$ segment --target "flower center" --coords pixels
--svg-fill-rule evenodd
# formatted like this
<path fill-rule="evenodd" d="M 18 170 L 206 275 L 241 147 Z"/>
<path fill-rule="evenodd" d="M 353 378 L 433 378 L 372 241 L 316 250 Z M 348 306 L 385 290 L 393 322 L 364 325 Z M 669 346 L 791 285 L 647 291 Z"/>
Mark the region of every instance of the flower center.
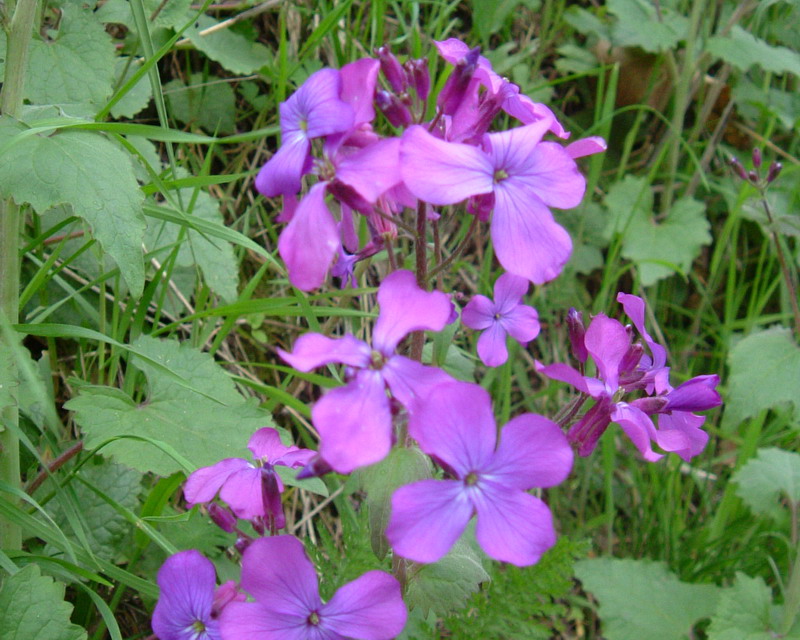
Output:
<path fill-rule="evenodd" d="M 308 129 L 308 121 L 305 119 L 300 119 L 298 123 L 299 128 L 303 131 L 307 131 Z"/>
<path fill-rule="evenodd" d="M 381 353 L 376 350 L 372 350 L 370 357 L 371 362 L 370 364 L 371 368 L 376 369 L 381 369 L 384 365 L 387 359 Z"/>
<path fill-rule="evenodd" d="M 464 484 L 467 486 L 475 486 L 479 480 L 479 475 L 475 472 L 469 472 L 464 479 Z"/>
<path fill-rule="evenodd" d="M 206 626 L 205 625 L 202 621 L 198 620 L 196 620 L 192 625 L 192 630 L 198 633 L 202 633 L 206 630 Z"/>
<path fill-rule="evenodd" d="M 503 169 L 497 169 L 494 174 L 493 179 L 496 184 L 508 178 L 509 176 L 507 172 Z"/>
<path fill-rule="evenodd" d="M 320 618 L 317 612 L 316 611 L 312 611 L 308 617 L 307 621 L 309 625 L 318 626 L 320 622 Z"/>

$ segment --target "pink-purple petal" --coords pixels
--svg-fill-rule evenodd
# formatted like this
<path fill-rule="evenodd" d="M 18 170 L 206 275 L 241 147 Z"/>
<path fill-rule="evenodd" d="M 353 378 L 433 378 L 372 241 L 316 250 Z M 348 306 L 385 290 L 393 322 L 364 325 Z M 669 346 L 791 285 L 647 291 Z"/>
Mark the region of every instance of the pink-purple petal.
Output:
<path fill-rule="evenodd" d="M 338 229 L 335 221 L 325 202 L 326 183 L 320 182 L 313 186 L 309 192 L 299 204 L 291 221 L 280 235 L 278 246 L 279 252 L 287 267 L 290 283 L 304 291 L 315 289 L 321 285 L 340 244 Z"/>
<path fill-rule="evenodd" d="M 483 331 L 478 340 L 477 345 L 477 352 L 482 362 L 487 366 L 492 367 L 496 367 L 500 366 L 506 362 L 508 358 L 508 352 L 506 344 L 506 340 L 507 334 L 501 322 L 495 321 L 487 329 Z"/>
<path fill-rule="evenodd" d="M 573 460 L 573 453 L 565 435 L 555 423 L 542 416 L 528 413 L 515 417 L 505 425 L 501 431 L 498 448 L 490 464 L 483 471 L 483 475 L 488 476 L 506 486 L 522 490 L 538 487 L 544 488 L 554 486 L 564 481 L 571 471 Z"/>
<path fill-rule="evenodd" d="M 666 451 L 674 452 L 687 462 L 704 450 L 709 439 L 709 435 L 700 428 L 705 422 L 705 417 L 682 411 L 675 411 L 670 414 L 661 414 L 658 418 L 658 430 L 656 436 L 656 441 L 660 448 Z"/>
<path fill-rule="evenodd" d="M 661 345 L 655 342 L 645 328 L 645 304 L 643 299 L 637 296 L 620 292 L 617 296 L 617 301 L 623 305 L 624 312 L 632 321 L 637 330 L 644 339 L 650 350 L 653 356 L 653 361 L 650 369 L 659 369 L 665 365 L 666 361 L 666 349 Z"/>
<path fill-rule="evenodd" d="M 310 640 L 308 629 L 307 618 L 310 612 L 301 613 L 286 613 L 274 611 L 260 602 L 235 602 L 228 605 L 222 612 L 220 618 L 220 626 L 224 640 Z"/>
<path fill-rule="evenodd" d="M 354 112 L 354 126 L 374 121 L 375 113 L 373 103 L 373 97 L 380 65 L 378 60 L 371 58 L 363 58 L 345 65 L 340 70 L 341 86 L 340 99 L 352 107 Z"/>
<path fill-rule="evenodd" d="M 332 338 L 316 333 L 308 333 L 301 336 L 295 342 L 291 354 L 279 349 L 278 352 L 282 359 L 299 371 L 306 372 L 323 365 L 331 363 L 340 363 L 355 367 L 365 367 L 369 364 L 371 351 L 368 345 L 362 341 L 349 334 L 341 338 Z"/>
<path fill-rule="evenodd" d="M 448 295 L 438 291 L 425 291 L 418 286 L 414 274 L 406 269 L 394 272 L 385 278 L 378 290 L 379 316 L 374 328 L 373 343 L 376 349 L 386 356 L 392 354 L 400 341 L 411 332 L 419 330 L 440 331 L 449 320 L 452 307 Z"/>
<path fill-rule="evenodd" d="M 521 300 L 527 292 L 529 287 L 529 282 L 525 279 L 510 273 L 503 273 L 496 281 L 494 287 L 494 303 L 496 307 L 496 312 L 503 315 L 508 313 L 520 304 Z"/>
<path fill-rule="evenodd" d="M 487 135 L 490 145 L 489 154 L 494 170 L 503 170 L 510 176 L 529 175 L 535 158 L 534 154 L 540 142 L 543 135 L 547 132 L 549 123 L 546 119 L 526 126 L 519 127 Z"/>
<path fill-rule="evenodd" d="M 275 197 L 279 195 L 293 196 L 299 192 L 302 186 L 301 179 L 304 174 L 310 170 L 310 142 L 304 132 L 296 132 L 285 136 L 281 147 L 260 170 L 255 180 L 256 189 L 266 197 Z M 289 214 L 284 218 L 292 218 Z"/>
<path fill-rule="evenodd" d="M 463 532 L 473 513 L 473 505 L 467 497 L 463 482 L 456 480 L 438 480 L 428 479 L 401 487 L 393 493 L 391 515 L 386 531 L 386 536 L 395 553 L 413 561 L 428 563 L 435 562 L 445 555 Z"/>
<path fill-rule="evenodd" d="M 488 555 L 497 560 L 523 566 L 535 564 L 547 550 L 556 543 L 556 534 L 549 508 L 541 500 L 521 491 L 508 488 L 502 485 L 484 481 L 479 483 L 480 490 L 472 496 L 477 512 L 476 537 L 479 544 Z"/>
<path fill-rule="evenodd" d="M 395 355 L 388 360 L 380 371 L 393 396 L 411 412 L 417 402 L 425 398 L 437 385 L 455 381 L 450 375 L 437 367 L 427 366 L 403 356 Z"/>
<path fill-rule="evenodd" d="M 481 330 L 486 329 L 495 323 L 495 305 L 490 299 L 485 296 L 478 294 L 473 297 L 464 308 L 461 315 L 462 323 L 467 327 L 474 330 Z"/>
<path fill-rule="evenodd" d="M 281 125 L 282 129 L 304 129 L 309 139 L 346 131 L 351 128 L 354 122 L 354 109 L 340 99 L 341 79 L 338 70 L 325 68 L 312 74 L 288 100 L 280 105 Z"/>
<path fill-rule="evenodd" d="M 607 142 L 601 137 L 597 136 L 593 136 L 578 140 L 566 146 L 564 150 L 573 159 L 603 152 L 607 149 Z"/>
<path fill-rule="evenodd" d="M 471 196 L 491 192 L 493 188 L 493 176 L 494 170 L 488 156 L 475 147 L 464 144 L 447 142 L 434 137 L 421 126 L 412 126 L 403 135 L 400 151 L 402 178 L 409 190 L 417 197 L 434 205 L 453 204 L 464 200 Z"/>
<path fill-rule="evenodd" d="M 630 346 L 630 336 L 623 325 L 617 321 L 599 313 L 592 320 L 585 334 L 584 345 L 596 364 L 600 377 L 613 392 L 618 388 L 620 364 L 627 353 Z"/>
<path fill-rule="evenodd" d="M 401 182 L 399 150 L 400 150 L 400 138 L 387 138 L 379 141 L 349 155 L 339 162 L 336 171 L 336 178 L 353 188 L 369 203 L 374 204 L 380 196 L 393 187 Z"/>
<path fill-rule="evenodd" d="M 266 427 L 256 430 L 248 442 L 248 447 L 255 458 L 272 463 L 282 455 L 287 452 L 289 448 L 282 443 L 278 432 L 275 428 Z"/>
<path fill-rule="evenodd" d="M 405 625 L 407 617 L 407 610 L 402 598 L 400 585 L 394 577 L 382 571 L 369 571 L 358 578 L 340 587 L 331 599 L 319 612 L 321 622 L 320 626 L 346 637 L 364 640 L 390 640 L 401 633 Z"/>
<path fill-rule="evenodd" d="M 574 387 L 581 392 L 590 394 L 590 388 L 587 384 L 587 378 L 578 371 L 569 365 L 562 363 L 555 363 L 550 365 L 544 366 L 537 362 L 537 371 L 541 374 L 546 376 L 552 379 L 564 382 Z M 601 386 L 600 381 L 596 381 Z"/>
<path fill-rule="evenodd" d="M 380 461 L 388 454 L 392 444 L 392 423 L 389 400 L 386 394 L 384 380 L 378 371 L 363 369 L 346 386 L 333 389 L 324 395 L 312 408 L 312 420 L 321 438 L 319 454 L 337 472 L 346 474 L 361 466 L 366 466 Z"/>
<path fill-rule="evenodd" d="M 658 461 L 664 455 L 655 453 L 651 446 L 651 441 L 656 441 L 657 437 L 656 430 L 650 418 L 643 412 L 635 407 L 622 403 L 617 403 L 614 407 L 611 414 L 611 420 L 620 426 L 646 461 L 653 462 Z"/>
<path fill-rule="evenodd" d="M 229 505 L 237 517 L 248 520 L 265 515 L 261 475 L 262 469 L 251 467 L 236 472 L 227 479 L 220 492 L 220 498 Z"/>
<path fill-rule="evenodd" d="M 183 490 L 184 496 L 189 506 L 212 501 L 228 478 L 233 474 L 244 469 L 252 468 L 251 464 L 246 460 L 238 458 L 226 458 L 211 466 L 198 469 L 189 476 L 184 484 Z"/>
<path fill-rule="evenodd" d="M 538 336 L 540 331 L 540 324 L 538 318 L 538 312 L 532 307 L 520 304 L 506 313 L 500 318 L 499 323 L 503 326 L 504 330 L 516 340 L 524 345 Z"/>
<path fill-rule="evenodd" d="M 543 142 L 537 145 L 526 161 L 524 166 L 519 173 L 512 174 L 514 180 L 523 181 L 547 206 L 564 209 L 568 209 L 577 206 L 582 200 L 586 188 L 585 179 L 580 173 L 575 162 L 559 144 L 551 142 Z M 528 125 L 532 127 L 537 125 Z"/>

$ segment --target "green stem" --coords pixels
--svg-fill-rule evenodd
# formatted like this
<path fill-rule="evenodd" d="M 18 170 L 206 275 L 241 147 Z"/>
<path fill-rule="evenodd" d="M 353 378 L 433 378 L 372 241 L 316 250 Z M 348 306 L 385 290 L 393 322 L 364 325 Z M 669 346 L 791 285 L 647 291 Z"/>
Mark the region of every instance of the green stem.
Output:
<path fill-rule="evenodd" d="M 792 505 L 792 515 L 793 541 L 795 545 L 795 558 L 792 566 L 789 583 L 785 593 L 781 630 L 781 635 L 786 635 L 793 627 L 800 609 L 800 545 L 798 542 L 796 533 L 797 529 L 798 509 L 797 502 Z"/>
<path fill-rule="evenodd" d="M 30 43 L 33 31 L 37 8 L 37 0 L 19 0 L 14 9 L 8 34 L 5 72 L 2 93 L 0 97 L 0 115 L 18 118 L 22 109 L 25 73 Z M 16 325 L 19 317 L 19 296 L 20 266 L 19 259 L 20 207 L 10 198 L 0 203 L 0 320 Z M 16 434 L 18 423 L 18 407 L 14 405 L 3 410 L 1 417 L 3 430 L 0 434 L 0 479 L 14 487 L 21 488 L 19 453 L 19 441 Z M 7 550 L 20 550 L 22 546 L 22 534 L 19 525 L 0 519 L 0 545 Z"/>

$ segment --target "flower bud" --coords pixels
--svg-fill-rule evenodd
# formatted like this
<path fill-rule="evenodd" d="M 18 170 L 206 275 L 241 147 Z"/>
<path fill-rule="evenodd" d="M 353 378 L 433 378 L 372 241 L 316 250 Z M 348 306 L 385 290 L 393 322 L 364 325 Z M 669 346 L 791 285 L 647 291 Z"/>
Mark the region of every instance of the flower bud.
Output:
<path fill-rule="evenodd" d="M 381 70 L 383 74 L 393 91 L 397 94 L 403 93 L 406 88 L 406 77 L 403 68 L 397 58 L 391 51 L 387 44 L 376 49 L 375 53 L 379 58 Z"/>
<path fill-rule="evenodd" d="M 570 308 L 567 317 L 568 332 L 572 354 L 576 360 L 584 364 L 588 357 L 588 352 L 585 345 L 585 328 L 582 318 L 582 314 L 574 308 Z"/>
<path fill-rule="evenodd" d="M 668 405 L 668 400 L 663 396 L 652 396 L 648 397 L 638 398 L 629 404 L 639 409 L 649 415 L 660 413 Z"/>
<path fill-rule="evenodd" d="M 308 464 L 299 471 L 296 477 L 298 480 L 315 477 L 319 477 L 332 471 L 332 467 L 318 455 L 310 460 Z"/>
<path fill-rule="evenodd" d="M 754 170 L 752 170 L 747 173 L 747 180 L 754 184 L 758 182 L 758 173 Z"/>
<path fill-rule="evenodd" d="M 404 68 L 409 79 L 410 84 L 413 86 L 419 100 L 424 103 L 427 99 L 430 88 L 430 76 L 428 66 L 428 62 L 425 57 L 420 59 L 410 59 L 405 63 Z"/>
<path fill-rule="evenodd" d="M 227 508 L 212 502 L 208 506 L 207 510 L 210 517 L 215 524 L 228 533 L 234 532 L 236 525 L 236 519 L 232 512 Z"/>
<path fill-rule="evenodd" d="M 760 168 L 762 164 L 762 154 L 760 148 L 754 148 L 752 152 L 752 160 L 753 164 L 756 169 Z"/>
<path fill-rule="evenodd" d="M 777 178 L 780 173 L 782 169 L 782 164 L 779 162 L 773 162 L 770 166 L 768 172 L 767 179 L 767 183 L 771 183 Z"/>
<path fill-rule="evenodd" d="M 455 66 L 454 70 L 448 78 L 438 98 L 437 103 L 444 114 L 451 115 L 455 113 L 463 100 L 466 94 L 473 76 L 478 66 L 478 61 L 480 53 L 480 48 L 476 47 L 468 52 Z"/>
<path fill-rule="evenodd" d="M 375 102 L 379 108 L 384 114 L 391 124 L 396 127 L 405 127 L 412 123 L 412 116 L 407 106 L 396 96 L 384 90 L 377 90 L 375 96 Z"/>
<path fill-rule="evenodd" d="M 748 180 L 748 176 L 744 168 L 738 159 L 732 156 L 729 160 L 730 165 L 740 179 L 747 181 Z"/>
<path fill-rule="evenodd" d="M 252 542 L 251 538 L 244 536 L 240 536 L 236 541 L 234 545 L 237 551 L 242 555 Z M 259 533 L 263 534 L 263 530 Z"/>

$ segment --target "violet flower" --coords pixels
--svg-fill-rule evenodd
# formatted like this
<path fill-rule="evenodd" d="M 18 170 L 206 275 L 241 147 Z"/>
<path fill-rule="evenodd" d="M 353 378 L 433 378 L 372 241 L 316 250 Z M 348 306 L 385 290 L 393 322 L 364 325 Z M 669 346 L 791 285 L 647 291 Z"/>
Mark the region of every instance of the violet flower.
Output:
<path fill-rule="evenodd" d="M 189 506 L 212 501 L 217 494 L 229 505 L 238 518 L 254 521 L 274 531 L 283 528 L 285 524 L 280 495 L 284 487 L 274 467 L 278 465 L 295 468 L 304 466 L 317 452 L 281 444 L 279 433 L 274 429 L 266 427 L 256 431 L 247 444 L 256 461 L 256 465 L 241 458 L 228 458 L 208 467 L 203 467 L 191 473 L 184 485 L 184 495 Z"/>
<path fill-rule="evenodd" d="M 386 535 L 395 553 L 418 562 L 435 562 L 445 555 L 465 529 L 473 515 L 477 513 L 476 534 L 478 543 L 491 558 L 521 566 L 535 564 L 556 539 L 551 513 L 543 501 L 526 492 L 533 487 L 550 487 L 562 482 L 571 471 L 573 455 L 565 436 L 556 424 L 540 415 L 524 414 L 509 421 L 502 430 L 497 448 L 497 432 L 489 394 L 478 385 L 454 382 L 440 385 L 420 403 L 410 418 L 409 432 L 419 443 L 422 450 L 442 463 L 455 478 L 446 480 L 427 479 L 401 487 L 393 494 L 391 514 Z"/>
<path fill-rule="evenodd" d="M 232 580 L 216 589 L 216 579 L 214 565 L 197 550 L 186 550 L 170 556 L 159 569 L 157 580 L 160 590 L 160 595 L 152 617 L 152 628 L 159 640 L 221 640 L 218 617 L 224 607 L 234 601 L 244 600 L 244 594 L 238 593 Z"/>
<path fill-rule="evenodd" d="M 340 587 L 327 603 L 323 603 L 319 595 L 316 572 L 300 541 L 292 536 L 278 536 L 255 540 L 243 554 L 241 586 L 254 597 L 255 602 L 234 602 L 224 609 L 220 622 L 223 640 L 345 640 L 349 639 L 388 640 L 399 635 L 405 626 L 407 612 L 397 579 L 382 571 L 371 571 Z"/>
<path fill-rule="evenodd" d="M 462 311 L 462 323 L 473 330 L 484 330 L 478 341 L 477 350 L 482 361 L 486 366 L 497 367 L 507 362 L 506 334 L 510 334 L 517 341 L 524 346 L 539 334 L 540 328 L 537 311 L 532 307 L 522 304 L 522 299 L 528 289 L 528 281 L 512 274 L 506 273 L 498 278 L 494 286 L 494 302 L 483 295 L 475 295 Z"/>
<path fill-rule="evenodd" d="M 452 380 L 446 373 L 395 353 L 397 346 L 407 334 L 420 330 L 440 331 L 450 319 L 452 306 L 448 296 L 438 291 L 427 292 L 420 289 L 411 271 L 399 270 L 385 278 L 378 290 L 379 315 L 374 329 L 372 346 L 350 335 L 335 339 L 316 333 L 306 333 L 296 341 L 291 354 L 279 349 L 280 356 L 294 368 L 306 372 L 328 363 L 341 363 L 349 366 L 349 379 L 346 385 L 329 391 L 318 400 L 312 410 L 312 421 L 320 436 L 320 455 L 336 472 L 349 473 L 355 468 L 376 463 L 387 455 L 392 445 L 392 410 L 386 387 L 397 401 L 408 409 L 416 399 L 424 395 L 438 383 Z"/>

